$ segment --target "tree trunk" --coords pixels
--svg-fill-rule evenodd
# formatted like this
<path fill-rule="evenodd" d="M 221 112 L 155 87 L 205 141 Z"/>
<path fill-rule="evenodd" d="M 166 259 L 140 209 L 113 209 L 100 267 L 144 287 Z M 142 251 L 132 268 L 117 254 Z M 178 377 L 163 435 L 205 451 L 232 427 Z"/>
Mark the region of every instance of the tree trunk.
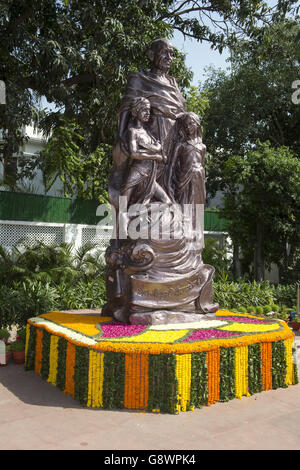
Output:
<path fill-rule="evenodd" d="M 241 265 L 239 257 L 240 249 L 239 245 L 235 244 L 234 243 L 233 252 L 233 268 L 234 276 L 237 278 L 241 277 Z"/>
<path fill-rule="evenodd" d="M 297 273 L 296 275 L 297 270 L 293 269 L 293 270 L 288 267 L 293 266 L 294 262 L 294 258 L 296 251 L 296 245 L 292 244 L 289 252 L 288 254 L 286 249 L 282 249 L 282 261 L 279 265 L 279 281 L 285 283 L 291 283 L 298 279 Z M 296 274 L 295 279 L 293 275 L 293 274 L 295 273 Z"/>
<path fill-rule="evenodd" d="M 257 221 L 256 232 L 256 243 L 254 257 L 254 274 L 255 280 L 259 282 L 264 281 L 265 277 L 264 263 L 263 242 L 263 235 L 260 223 L 258 222 Z"/>

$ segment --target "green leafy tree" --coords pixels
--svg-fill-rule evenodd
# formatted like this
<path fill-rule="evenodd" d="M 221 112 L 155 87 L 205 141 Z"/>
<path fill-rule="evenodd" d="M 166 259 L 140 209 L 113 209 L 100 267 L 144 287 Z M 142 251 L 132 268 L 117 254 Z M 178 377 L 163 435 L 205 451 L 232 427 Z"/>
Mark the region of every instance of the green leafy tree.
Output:
<path fill-rule="evenodd" d="M 114 139 L 117 107 L 129 72 L 148 66 L 144 52 L 155 37 L 171 37 L 174 30 L 179 30 L 187 37 L 193 37 L 200 41 L 207 41 L 215 48 L 221 50 L 228 45 L 232 45 L 239 36 L 248 36 L 255 33 L 257 24 L 271 21 L 287 14 L 296 3 L 292 0 L 280 0 L 275 8 L 268 8 L 265 2 L 244 0 L 224 1 L 177 1 L 167 0 L 163 2 L 155 0 L 104 0 L 100 2 L 72 0 L 67 1 L 53 0 L 33 0 L 29 2 L 22 0 L 0 0 L 0 50 L 1 62 L 0 79 L 5 79 L 7 90 L 7 105 L 0 108 L 0 126 L 4 131 L 3 157 L 7 158 L 18 149 L 25 137 L 18 132 L 22 125 L 27 124 L 35 118 L 48 134 L 60 123 L 62 115 L 67 121 L 75 119 L 77 124 L 82 129 L 80 149 L 87 157 L 103 144 L 111 145 Z M 181 88 L 185 90 L 189 85 L 192 73 L 184 67 L 184 55 L 177 51 L 171 74 L 176 77 Z M 56 110 L 37 113 L 36 99 L 44 95 L 50 103 L 56 104 Z M 75 153 L 69 149 L 69 157 Z"/>
<path fill-rule="evenodd" d="M 72 194 L 76 183 L 75 176 L 78 172 L 78 167 L 80 166 L 83 155 L 80 147 L 83 137 L 78 131 L 76 122 L 74 119 L 68 121 L 64 120 L 58 123 L 58 125 L 54 127 L 53 133 L 41 154 L 41 169 L 43 170 L 45 189 L 49 190 L 59 175 L 64 186 L 65 195 Z"/>
<path fill-rule="evenodd" d="M 204 90 L 200 93 L 198 88 L 194 86 L 190 86 L 186 91 L 185 96 L 186 94 L 186 109 L 187 111 L 191 111 L 197 114 L 201 117 L 202 119 L 205 114 L 206 111 L 209 107 L 209 93 L 205 90 Z"/>
<path fill-rule="evenodd" d="M 224 165 L 224 177 L 228 190 L 224 198 L 224 208 L 220 213 L 229 221 L 228 230 L 233 242 L 242 248 L 246 270 L 253 261 L 253 277 L 259 281 L 264 279 L 264 267 L 276 262 L 280 269 L 280 275 L 283 280 L 287 280 L 289 276 L 289 267 L 296 266 L 299 254 L 300 236 L 300 161 L 288 147 L 272 148 L 269 142 L 263 143 L 258 142 L 255 150 L 248 152 L 245 157 L 239 156 L 231 156 Z M 293 274 L 299 278 L 300 272 Z M 287 244 L 291 246 L 287 252 Z"/>
<path fill-rule="evenodd" d="M 75 119 L 70 120 L 60 119 L 46 145 L 41 152 L 36 158 L 36 164 L 42 171 L 46 190 L 50 189 L 58 178 L 63 182 L 64 193 L 66 197 L 73 195 L 79 198 L 86 199 L 97 199 L 101 202 L 107 202 L 108 198 L 107 190 L 108 184 L 108 177 L 111 171 L 112 161 L 111 157 L 112 149 L 111 145 L 107 144 L 100 144 L 95 151 L 89 154 L 85 154 L 81 146 L 84 139 L 84 129 L 77 124 Z"/>
<path fill-rule="evenodd" d="M 242 162 L 246 155 L 255 148 L 257 140 L 264 142 L 269 141 L 274 149 L 284 146 L 289 148 L 297 158 L 300 154 L 299 139 L 300 107 L 292 101 L 292 84 L 298 77 L 299 45 L 299 24 L 296 16 L 283 19 L 277 16 L 270 24 L 257 26 L 251 39 L 242 39 L 231 45 L 230 68 L 226 71 L 209 69 L 207 80 L 200 87 L 200 92 L 205 89 L 209 94 L 209 106 L 206 110 L 204 117 L 205 142 L 208 148 L 208 152 L 206 160 L 207 190 L 209 196 L 214 196 L 218 190 L 226 191 L 226 205 L 230 204 L 232 217 L 238 218 L 240 214 L 238 197 L 240 170 L 231 159 L 233 155 L 239 155 Z M 239 264 L 239 240 L 243 247 L 244 272 L 249 270 L 249 264 L 253 259 L 252 246 L 262 234 L 256 233 L 257 227 L 252 227 L 252 237 L 250 241 L 249 228 L 247 224 L 240 227 L 230 227 L 234 241 L 233 261 L 235 276 L 241 276 L 241 270 Z M 291 255 L 288 264 L 290 269 L 294 264 L 296 258 Z M 249 241 L 242 243 L 241 230 L 245 230 L 244 239 Z M 267 248 L 264 243 L 265 260 L 267 260 Z M 248 207 L 244 205 L 243 210 L 248 215 Z M 257 252 L 257 259 L 262 259 L 262 255 Z M 272 179 L 272 184 L 277 185 L 276 180 Z M 292 251 L 297 249 L 294 242 Z M 238 228 L 238 235 L 233 233 Z M 275 178 L 275 173 L 269 175 Z M 245 219 L 242 213 L 241 220 Z M 260 266 L 265 263 L 259 262 Z M 232 209 L 236 207 L 236 212 Z"/>
<path fill-rule="evenodd" d="M 300 155 L 299 131 L 300 119 L 300 106 L 292 103 L 292 83 L 299 78 L 299 48 L 300 30 L 297 21 L 288 19 L 257 30 L 255 38 L 249 41 L 242 40 L 234 45 L 231 49 L 231 68 L 228 72 L 210 69 L 208 77 L 202 88 L 210 92 L 210 105 L 207 109 L 204 117 L 205 141 L 211 156 L 207 161 L 208 184 L 207 188 L 210 195 L 214 195 L 217 190 L 225 189 L 226 183 L 223 177 L 224 164 L 231 155 L 244 155 L 252 149 L 258 139 L 263 142 L 269 140 L 273 147 L 288 146 L 296 155 Z"/>

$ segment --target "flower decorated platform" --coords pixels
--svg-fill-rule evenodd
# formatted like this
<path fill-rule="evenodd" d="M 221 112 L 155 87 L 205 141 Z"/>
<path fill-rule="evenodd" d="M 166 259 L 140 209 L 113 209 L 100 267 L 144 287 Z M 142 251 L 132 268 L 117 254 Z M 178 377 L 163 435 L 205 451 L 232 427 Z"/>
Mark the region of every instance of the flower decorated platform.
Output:
<path fill-rule="evenodd" d="M 131 409 L 158 412 L 176 413 L 212 404 L 218 401 L 224 401 L 298 383 L 297 371 L 293 347 L 295 335 L 284 321 L 266 319 L 254 315 L 235 313 L 225 310 L 218 310 L 216 319 L 196 322 L 170 325 L 126 325 L 100 315 L 76 314 L 52 312 L 28 320 L 26 342 L 26 357 L 25 368 L 36 372 L 43 378 L 86 406 L 108 409 Z"/>

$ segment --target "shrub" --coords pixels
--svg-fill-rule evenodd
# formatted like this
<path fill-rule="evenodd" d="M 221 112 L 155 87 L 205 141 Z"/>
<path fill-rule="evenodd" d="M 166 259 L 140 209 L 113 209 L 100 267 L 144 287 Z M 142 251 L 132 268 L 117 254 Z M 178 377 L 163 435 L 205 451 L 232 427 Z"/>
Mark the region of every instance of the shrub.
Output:
<path fill-rule="evenodd" d="M 300 282 L 296 283 L 287 285 L 280 284 L 275 287 L 274 285 L 274 300 L 277 304 L 281 305 L 285 305 L 290 308 L 294 308 L 293 307 L 296 302 L 297 294 L 297 284 L 300 284 Z"/>
<path fill-rule="evenodd" d="M 24 326 L 28 318 L 36 316 L 54 310 L 64 310 L 90 308 L 101 308 L 106 301 L 105 286 L 104 280 L 100 278 L 89 282 L 82 281 L 75 283 L 71 286 L 67 284 L 53 285 L 39 281 L 16 282 L 10 287 L 0 286 L 0 302 L 1 308 L 0 323 L 0 327 L 7 327 L 17 323 L 20 326 Z"/>
<path fill-rule="evenodd" d="M 0 340 L 2 340 L 6 343 L 10 336 L 10 335 L 7 329 L 3 328 L 1 328 L 0 331 Z"/>
<path fill-rule="evenodd" d="M 236 309 L 240 306 L 246 307 L 247 312 L 255 311 L 255 307 L 265 305 L 266 301 L 270 303 L 274 303 L 274 290 L 268 282 L 230 282 L 216 281 L 212 284 L 214 285 L 214 301 L 219 303 L 220 308 L 227 308 Z"/>
<path fill-rule="evenodd" d="M 272 304 L 271 307 L 272 307 L 272 311 L 276 312 L 280 312 L 280 308 L 279 305 L 275 304 Z"/>
<path fill-rule="evenodd" d="M 0 284 L 10 286 L 15 282 L 40 281 L 44 283 L 58 284 L 63 283 L 71 285 L 81 280 L 88 281 L 103 275 L 105 267 L 103 255 L 103 252 L 98 249 L 96 244 L 88 243 L 75 250 L 72 244 L 67 243 L 48 245 L 40 241 L 36 241 L 34 245 L 26 244 L 14 246 L 12 253 L 0 246 Z"/>
<path fill-rule="evenodd" d="M 261 306 L 257 306 L 255 309 L 255 313 L 259 315 L 263 315 L 264 311 L 263 307 Z"/>
<path fill-rule="evenodd" d="M 279 318 L 283 320 L 288 320 L 289 316 L 289 313 L 285 312 L 281 312 L 279 315 Z"/>
<path fill-rule="evenodd" d="M 274 311 L 279 312 L 287 308 L 295 310 L 296 292 L 296 284 L 283 286 L 279 285 L 275 286 L 266 281 L 262 282 L 244 282 L 246 281 L 235 282 L 223 281 L 219 279 L 214 281 L 214 301 L 218 302 L 221 308 L 236 309 L 243 313 L 242 307 L 249 313 L 254 312 L 260 312 L 262 307 L 262 313 L 265 314 Z M 260 307 L 258 311 L 256 307 Z"/>
<path fill-rule="evenodd" d="M 84 282 L 82 281 L 78 283 L 71 288 L 66 289 L 66 286 L 58 286 L 56 291 L 59 295 L 59 305 L 60 310 L 74 309 L 93 308 L 101 308 L 106 301 L 106 292 L 105 283 L 102 278 L 89 282 Z"/>
<path fill-rule="evenodd" d="M 13 324 L 25 325 L 27 318 L 55 309 L 57 305 L 57 296 L 54 288 L 49 285 L 48 283 L 44 284 L 39 281 L 37 282 L 28 282 L 14 283 L 12 287 L 1 286 L 0 291 L 1 319 L 1 326 L 9 326 Z"/>
<path fill-rule="evenodd" d="M 205 239 L 205 246 L 202 253 L 202 258 L 204 263 L 213 266 L 215 269 L 215 280 L 227 280 L 228 276 L 230 272 L 232 262 L 228 259 L 227 254 L 227 250 L 220 247 L 218 240 L 209 237 Z"/>
<path fill-rule="evenodd" d="M 24 326 L 23 328 L 19 328 L 17 331 L 17 335 L 16 333 L 17 338 L 20 338 L 25 344 L 26 338 L 26 329 Z"/>
<path fill-rule="evenodd" d="M 263 308 L 263 313 L 266 314 L 272 311 L 272 306 L 270 305 L 265 305 Z"/>
<path fill-rule="evenodd" d="M 22 351 L 25 349 L 25 343 L 21 340 L 17 340 L 12 343 L 11 344 L 11 349 L 13 352 L 17 352 Z"/>

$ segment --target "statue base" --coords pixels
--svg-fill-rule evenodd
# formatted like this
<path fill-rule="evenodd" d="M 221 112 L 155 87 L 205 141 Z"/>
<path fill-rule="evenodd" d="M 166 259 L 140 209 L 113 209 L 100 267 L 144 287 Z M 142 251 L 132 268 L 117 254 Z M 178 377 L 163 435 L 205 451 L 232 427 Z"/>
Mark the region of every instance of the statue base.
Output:
<path fill-rule="evenodd" d="M 111 317 L 80 312 L 51 312 L 28 320 L 27 328 L 25 369 L 34 371 L 45 380 L 80 402 L 83 406 L 106 409 L 124 409 L 155 412 L 172 413 L 191 410 L 218 402 L 223 402 L 298 383 L 297 367 L 293 352 L 295 335 L 284 321 L 219 309 L 216 313 L 216 320 L 173 325 L 133 325 L 117 322 Z M 191 319 L 193 315 L 185 315 Z"/>
<path fill-rule="evenodd" d="M 134 325 L 152 325 L 180 323 L 189 323 L 215 317 L 214 314 L 220 306 L 213 301 L 213 287 L 212 282 L 214 271 L 214 267 L 203 263 L 200 252 L 191 250 L 189 243 L 185 239 L 175 240 L 150 240 L 146 241 L 128 242 L 114 246 L 112 242 L 106 252 L 106 261 L 108 266 L 106 280 L 107 302 L 101 311 L 104 316 L 111 316 L 117 321 Z"/>
<path fill-rule="evenodd" d="M 188 323 L 198 322 L 202 320 L 216 320 L 216 313 L 200 314 L 192 314 L 188 313 L 171 311 L 167 310 L 156 310 L 151 312 L 136 313 L 130 314 L 129 320 L 130 324 L 135 325 L 160 325 L 173 324 Z"/>

